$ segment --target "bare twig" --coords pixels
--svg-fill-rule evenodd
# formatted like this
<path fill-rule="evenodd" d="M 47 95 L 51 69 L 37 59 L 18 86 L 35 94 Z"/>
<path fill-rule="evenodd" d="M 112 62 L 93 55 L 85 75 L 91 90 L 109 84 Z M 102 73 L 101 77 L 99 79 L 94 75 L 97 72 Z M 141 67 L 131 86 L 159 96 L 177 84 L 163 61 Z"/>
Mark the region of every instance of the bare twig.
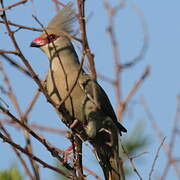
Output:
<path fill-rule="evenodd" d="M 24 75 L 28 75 L 27 76 L 32 78 L 32 77 L 29 72 L 29 71 L 24 68 L 24 67 L 20 65 L 16 62 L 14 61 L 16 60 L 14 60 L 10 57 L 9 56 L 4 54 L 0 54 L 0 56 L 1 56 L 9 63 L 13 66 L 15 67 L 20 71 L 24 73 L 26 74 Z"/>
<path fill-rule="evenodd" d="M 29 169 L 28 168 L 28 167 L 25 161 L 22 157 L 21 155 L 13 145 L 12 148 L 16 155 L 20 161 L 25 170 L 25 171 L 27 175 L 27 177 L 28 175 L 30 179 L 33 180 L 34 180 L 34 178 Z M 0 129 L 2 129 L 2 130 L 7 137 L 8 137 L 11 142 L 12 140 L 10 135 L 0 122 Z"/>
<path fill-rule="evenodd" d="M 142 104 L 147 115 L 148 119 L 150 122 L 154 131 L 161 141 L 163 140 L 164 136 L 160 129 L 159 128 L 153 115 L 149 109 L 149 108 L 146 101 L 144 97 L 142 97 L 141 101 L 141 105 Z M 175 161 L 172 159 L 174 159 L 171 154 L 171 158 L 169 155 L 170 150 L 171 152 L 171 148 L 169 144 L 164 143 L 163 148 L 165 153 L 166 153 L 168 160 L 166 164 L 164 169 L 163 174 L 160 179 L 163 180 L 166 176 L 169 169 L 170 165 L 172 165 L 175 171 L 177 176 L 178 176 L 179 179 L 180 177 L 180 171 L 179 171 L 177 166 L 176 165 Z"/>
<path fill-rule="evenodd" d="M 10 22 L 12 21 L 7 21 L 9 25 L 21 28 L 22 29 L 30 30 L 39 32 L 43 32 L 43 30 L 41 29 L 30 27 L 22 25 L 21 25 L 14 23 Z M 5 23 L 5 22 L 1 20 L 0 19 L 0 23 L 6 24 Z"/>
<path fill-rule="evenodd" d="M 83 174 L 82 158 L 82 143 L 81 139 L 79 139 L 76 135 L 75 137 L 75 143 L 77 147 L 76 150 L 77 148 L 76 153 L 76 167 L 75 165 L 78 174 L 79 180 L 85 180 L 85 176 Z"/>
<path fill-rule="evenodd" d="M 13 104 L 15 109 L 16 109 L 17 113 L 21 119 L 22 122 L 26 121 L 27 124 L 27 118 L 23 117 L 23 112 L 22 112 L 20 107 L 16 96 L 14 92 L 11 84 L 7 74 L 3 68 L 2 64 L 1 63 L 0 69 L 4 77 L 4 81 L 7 86 L 8 89 L 7 94 L 7 95 Z M 31 141 L 29 135 L 25 130 L 24 132 L 24 136 L 26 140 L 26 145 L 29 152 L 32 153 L 32 148 Z M 39 174 L 38 168 L 35 162 L 30 158 L 31 159 L 29 159 L 33 170 L 36 178 L 38 180 L 40 179 Z"/>
<path fill-rule="evenodd" d="M 38 91 L 37 89 L 30 103 L 29 104 L 29 105 L 26 110 L 26 111 L 23 115 L 23 117 L 27 118 L 34 105 L 38 98 L 40 94 L 39 88 Z"/>
<path fill-rule="evenodd" d="M 141 50 L 140 50 L 138 55 L 131 60 L 130 60 L 126 63 L 121 65 L 121 67 L 122 69 L 127 68 L 129 68 L 135 65 L 141 60 L 143 59 L 148 49 L 149 40 L 149 36 L 147 24 L 145 20 L 144 15 L 140 8 L 134 5 L 133 8 L 137 14 L 140 20 L 142 28 L 143 34 L 143 44 Z"/>
<path fill-rule="evenodd" d="M 83 52 L 86 56 L 87 55 L 89 61 L 91 76 L 93 80 L 96 80 L 96 71 L 94 61 L 94 56 L 91 51 L 89 47 L 89 46 L 87 38 L 86 29 L 85 12 L 84 5 L 85 7 L 84 3 L 85 5 L 85 0 L 77 0 L 79 15 L 78 13 L 80 27 L 81 39 L 82 37 Z"/>
<path fill-rule="evenodd" d="M 176 162 L 174 161 L 173 154 L 173 147 L 174 147 L 177 134 L 177 131 L 178 123 L 180 120 L 180 95 L 178 95 L 177 98 L 177 103 L 176 112 L 175 116 L 172 130 L 171 134 L 170 143 L 169 141 L 169 146 L 167 154 L 167 160 L 164 170 L 160 179 L 161 180 L 165 180 L 166 177 L 168 173 L 170 166 L 173 165 L 175 171 L 177 176 L 178 176 L 179 179 L 180 177 L 180 169 L 176 166 Z"/>
<path fill-rule="evenodd" d="M 49 152 L 51 152 L 52 156 L 56 157 L 67 169 L 72 170 L 72 167 L 66 163 L 64 163 L 64 159 L 60 157 L 58 153 L 55 149 L 55 148 L 50 146 L 49 143 L 47 143 L 46 139 L 44 139 L 37 134 L 31 129 L 23 122 L 17 119 L 14 115 L 9 112 L 9 110 L 1 106 L 0 105 L 0 110 L 5 114 L 11 118 L 12 120 L 18 124 L 23 128 L 36 139 L 43 145 L 46 147 Z"/>
<path fill-rule="evenodd" d="M 97 75 L 99 79 L 100 79 L 111 84 L 111 85 L 116 86 L 116 84 L 114 80 L 104 75 L 98 73 Z"/>
<path fill-rule="evenodd" d="M 53 1 L 55 4 L 60 5 L 63 7 L 65 7 L 65 4 L 57 0 L 50 0 Z"/>
<path fill-rule="evenodd" d="M 104 2 L 104 6 L 107 12 L 108 16 L 108 26 L 107 31 L 109 35 L 112 46 L 112 49 L 114 58 L 114 62 L 115 78 L 115 91 L 117 100 L 117 104 L 119 104 L 121 101 L 121 71 L 120 64 L 121 64 L 120 60 L 120 56 L 118 44 L 116 40 L 116 36 L 114 30 L 114 18 L 118 11 L 123 7 L 124 7 L 124 1 L 121 5 L 121 1 L 117 6 L 113 7 L 111 7 L 109 2 L 105 0 Z"/>
<path fill-rule="evenodd" d="M 17 51 L 13 51 L 1 50 L 0 48 L 0 54 L 12 54 L 17 55 L 19 53 Z"/>
<path fill-rule="evenodd" d="M 143 179 L 137 169 L 133 161 L 133 159 L 139 156 L 140 155 L 132 156 L 134 157 L 129 157 L 129 156 L 124 147 L 120 139 L 120 144 L 124 154 L 125 154 L 128 160 L 129 160 L 132 167 L 132 169 L 136 174 L 139 178 L 140 180 L 144 180 Z"/>
<path fill-rule="evenodd" d="M 20 4 L 24 4 L 29 0 L 22 0 L 20 1 L 19 1 L 11 5 L 6 7 L 0 8 L 0 11 L 3 11 L 8 10 L 12 8 L 20 5 Z"/>
<path fill-rule="evenodd" d="M 154 159 L 152 165 L 149 175 L 149 180 L 151 180 L 153 171 L 154 171 L 155 164 L 158 158 L 160 150 L 163 145 L 164 141 L 165 141 L 166 137 L 164 137 L 160 145 L 161 146 L 159 146 Z"/>
<path fill-rule="evenodd" d="M 15 148 L 19 150 L 23 153 L 27 155 L 30 158 L 40 163 L 43 167 L 48 168 L 58 173 L 63 175 L 64 176 L 68 178 L 71 178 L 72 180 L 72 175 L 68 173 L 66 173 L 58 168 L 55 167 L 48 164 L 44 161 L 40 159 L 36 156 L 32 154 L 26 149 L 23 148 L 19 145 L 10 140 L 9 138 L 5 136 L 0 132 L 0 138 L 4 140 L 3 141 L 7 142 L 9 144 Z"/>
<path fill-rule="evenodd" d="M 144 71 L 143 73 L 137 81 L 136 81 L 131 89 L 125 99 L 121 101 L 121 102 L 118 106 L 118 119 L 121 120 L 122 120 L 123 113 L 125 110 L 127 105 L 130 100 L 134 95 L 140 86 L 144 81 L 147 76 L 149 75 L 150 71 L 150 66 L 147 66 Z"/>
<path fill-rule="evenodd" d="M 65 135 L 67 134 L 67 130 L 65 130 L 57 128 L 49 127 L 41 125 L 34 123 L 30 124 L 27 125 L 32 129 L 34 129 L 47 132 L 56 133 L 61 135 Z M 22 129 L 21 126 L 18 125 L 11 120 L 7 119 L 0 119 L 0 122 L 4 124 L 8 124 L 15 125 L 16 128 L 18 128 Z"/>

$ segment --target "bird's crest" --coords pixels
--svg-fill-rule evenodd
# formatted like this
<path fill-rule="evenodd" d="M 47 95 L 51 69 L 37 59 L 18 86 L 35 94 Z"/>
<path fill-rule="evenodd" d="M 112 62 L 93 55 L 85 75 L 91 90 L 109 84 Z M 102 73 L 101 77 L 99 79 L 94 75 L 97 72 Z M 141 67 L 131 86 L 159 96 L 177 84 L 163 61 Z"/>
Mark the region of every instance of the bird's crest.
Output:
<path fill-rule="evenodd" d="M 72 23 L 75 22 L 76 18 L 76 15 L 72 8 L 73 4 L 73 2 L 72 4 L 71 2 L 67 4 L 63 9 L 59 11 L 55 17 L 54 16 L 52 20 L 51 20 L 46 28 L 46 31 L 50 34 L 52 33 L 58 35 L 62 35 L 63 32 L 70 33 L 68 34 L 73 34 L 73 32 L 74 32 L 72 27 Z"/>

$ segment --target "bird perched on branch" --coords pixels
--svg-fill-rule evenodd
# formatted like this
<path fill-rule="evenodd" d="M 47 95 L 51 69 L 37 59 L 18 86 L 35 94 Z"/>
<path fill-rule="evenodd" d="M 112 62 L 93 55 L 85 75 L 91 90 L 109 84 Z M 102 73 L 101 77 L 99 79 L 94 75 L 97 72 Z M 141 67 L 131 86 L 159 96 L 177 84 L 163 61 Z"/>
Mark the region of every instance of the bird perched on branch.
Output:
<path fill-rule="evenodd" d="M 72 8 L 72 4 L 68 3 L 63 9 L 59 11 L 55 17 L 50 21 L 48 25 L 40 36 L 32 41 L 31 46 L 34 47 L 39 47 L 48 57 L 50 66 L 46 83 L 46 88 L 48 93 L 52 100 L 56 105 L 60 105 L 60 109 L 56 110 L 63 114 L 64 112 L 61 107 L 62 106 L 71 118 L 65 120 L 65 124 L 69 127 L 71 127 L 80 133 L 81 130 L 85 132 L 87 139 L 93 146 L 96 153 L 96 156 L 103 170 L 104 174 L 106 180 L 122 180 L 122 167 L 118 152 L 118 133 L 125 132 L 127 131 L 118 121 L 111 104 L 105 92 L 97 82 L 97 81 L 91 79 L 91 76 L 82 69 L 69 35 L 72 35 L 73 31 L 72 23 L 76 20 L 76 16 Z M 73 123 L 78 120 L 77 124 Z"/>

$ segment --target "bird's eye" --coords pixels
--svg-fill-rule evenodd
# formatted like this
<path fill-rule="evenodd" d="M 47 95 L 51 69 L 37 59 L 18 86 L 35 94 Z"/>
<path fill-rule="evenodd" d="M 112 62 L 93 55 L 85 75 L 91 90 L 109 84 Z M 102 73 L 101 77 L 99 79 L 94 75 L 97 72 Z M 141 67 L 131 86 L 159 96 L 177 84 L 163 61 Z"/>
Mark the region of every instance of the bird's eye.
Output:
<path fill-rule="evenodd" d="M 53 34 L 49 35 L 48 38 L 49 42 L 51 42 L 57 39 L 59 37 Z"/>
<path fill-rule="evenodd" d="M 55 35 L 51 35 L 50 34 L 49 39 L 52 39 L 52 41 L 55 37 Z"/>

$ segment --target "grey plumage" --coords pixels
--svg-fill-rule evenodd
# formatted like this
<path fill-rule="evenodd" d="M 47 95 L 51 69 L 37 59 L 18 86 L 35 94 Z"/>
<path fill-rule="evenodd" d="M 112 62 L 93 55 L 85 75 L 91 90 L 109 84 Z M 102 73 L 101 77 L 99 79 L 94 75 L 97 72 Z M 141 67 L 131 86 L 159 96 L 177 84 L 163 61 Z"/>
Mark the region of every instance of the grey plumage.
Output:
<path fill-rule="evenodd" d="M 108 97 L 97 81 L 92 80 L 89 74 L 87 74 L 82 70 L 75 86 L 69 97 L 64 101 L 64 107 L 71 118 L 69 121 L 64 123 L 69 126 L 74 122 L 72 121 L 76 119 L 81 123 L 74 127 L 74 128 L 80 135 L 82 131 L 86 133 L 86 137 L 93 146 L 95 150 L 97 158 L 103 170 L 104 174 L 106 180 L 124 180 L 121 161 L 118 149 L 118 133 L 126 132 L 126 130 L 118 121 Z M 49 58 L 50 67 L 48 73 L 46 85 L 47 91 L 56 105 L 60 104 L 61 100 L 65 97 L 73 85 L 79 71 L 80 65 L 76 52 L 69 38 L 61 34 L 62 30 L 69 33 L 73 31 L 72 26 L 75 16 L 72 9 L 72 4 L 68 4 L 65 8 L 58 13 L 47 26 L 48 33 L 53 34 L 54 39 L 52 44 L 49 37 L 45 37 L 47 34 L 41 35 L 44 38 L 39 42 L 35 40 L 33 41 L 32 46 L 41 48 Z M 94 89 L 97 99 L 98 107 L 96 104 L 93 96 Z M 65 113 L 58 109 L 62 114 Z"/>
<path fill-rule="evenodd" d="M 75 14 L 72 8 L 73 4 L 72 3 L 68 3 L 63 9 L 59 11 L 55 17 L 51 20 L 47 26 L 46 31 L 47 29 L 47 32 L 53 33 L 57 35 L 62 35 L 62 32 L 64 32 L 68 33 L 73 34 L 74 31 L 73 30 L 72 25 L 76 20 L 77 19 Z"/>

